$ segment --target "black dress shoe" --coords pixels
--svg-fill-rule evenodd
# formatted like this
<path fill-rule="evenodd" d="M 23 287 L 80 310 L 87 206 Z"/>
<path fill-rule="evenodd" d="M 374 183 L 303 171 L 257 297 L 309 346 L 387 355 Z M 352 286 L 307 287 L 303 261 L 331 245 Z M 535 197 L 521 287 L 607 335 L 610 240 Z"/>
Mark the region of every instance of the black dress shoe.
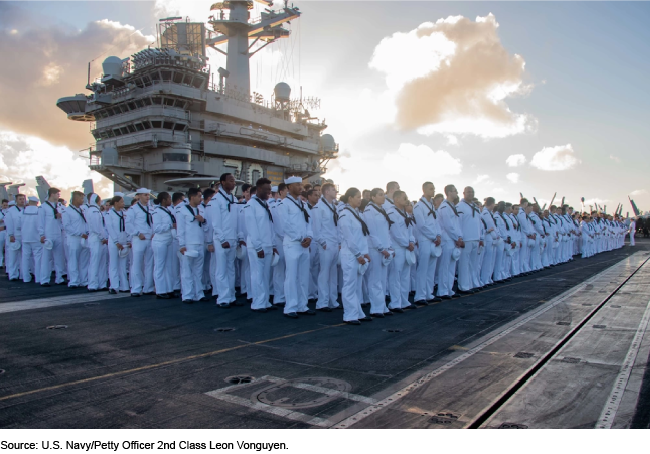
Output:
<path fill-rule="evenodd" d="M 155 292 L 146 292 L 144 293 L 142 294 L 144 295 L 155 295 Z"/>
<path fill-rule="evenodd" d="M 328 307 L 322 307 L 324 308 L 319 308 L 316 310 L 323 312 L 332 312 L 332 309 Z"/>
<path fill-rule="evenodd" d="M 471 290 L 466 291 L 460 290 L 458 290 L 457 293 L 459 295 L 471 295 L 475 293 Z"/>
<path fill-rule="evenodd" d="M 390 312 L 386 312 L 382 315 L 387 316 L 392 316 L 394 315 L 393 312 L 392 312 L 388 311 Z"/>
<path fill-rule="evenodd" d="M 182 303 L 185 304 L 193 304 L 193 301 L 191 300 L 182 300 Z"/>
<path fill-rule="evenodd" d="M 157 294 L 156 297 L 158 299 L 170 299 L 170 296 L 167 294 Z"/>
<path fill-rule="evenodd" d="M 372 319 L 370 316 L 366 316 L 364 317 L 359 319 L 359 321 L 365 322 L 369 322 L 373 320 Z"/>
<path fill-rule="evenodd" d="M 427 300 L 427 303 L 435 303 L 440 302 L 443 300 L 439 297 L 434 297 L 433 299 L 429 300 Z"/>
<path fill-rule="evenodd" d="M 245 305 L 246 304 L 240 301 L 237 300 L 230 304 L 234 304 L 236 306 L 240 307 Z"/>
<path fill-rule="evenodd" d="M 384 314 L 380 313 L 371 313 L 370 316 L 376 318 L 384 318 Z"/>
<path fill-rule="evenodd" d="M 455 294 L 451 296 L 452 299 L 459 298 L 460 298 L 460 295 L 459 294 Z"/>
<path fill-rule="evenodd" d="M 80 287 L 77 285 L 69 285 L 68 288 L 75 289 Z"/>
<path fill-rule="evenodd" d="M 344 321 L 344 323 L 351 325 L 361 325 L 360 321 L 356 320 L 351 320 L 349 321 Z"/>
<path fill-rule="evenodd" d="M 368 302 L 366 303 L 362 303 L 361 306 L 364 307 L 370 306 L 370 303 Z"/>
<path fill-rule="evenodd" d="M 268 312 L 266 308 L 262 308 L 260 309 L 251 309 L 251 311 L 260 313 L 264 313 Z"/>
<path fill-rule="evenodd" d="M 130 293 L 130 290 L 120 290 L 119 293 Z"/>
<path fill-rule="evenodd" d="M 284 316 L 290 318 L 294 319 L 298 319 L 299 318 L 297 313 L 296 312 L 292 312 L 290 313 L 285 313 Z"/>
<path fill-rule="evenodd" d="M 274 306 L 279 307 L 284 307 L 286 304 L 286 302 L 279 302 L 277 303 L 273 303 Z"/>
<path fill-rule="evenodd" d="M 9 279 L 10 282 L 15 282 L 20 280 L 17 278 L 13 278 L 15 279 Z"/>
<path fill-rule="evenodd" d="M 131 297 L 139 297 L 142 296 L 138 293 L 131 293 Z"/>
<path fill-rule="evenodd" d="M 45 283 L 40 285 L 43 287 L 50 287 L 50 284 L 49 283 Z"/>
<path fill-rule="evenodd" d="M 415 301 L 414 304 L 418 306 L 426 306 L 427 304 L 427 302 L 423 300 L 418 300 L 420 301 Z"/>
<path fill-rule="evenodd" d="M 217 305 L 219 308 L 226 309 L 231 307 L 231 305 L 227 303 L 221 303 L 223 304 L 217 303 Z"/>
<path fill-rule="evenodd" d="M 315 298 L 310 298 L 312 299 L 308 299 L 308 304 L 316 303 L 317 301 L 317 299 Z"/>
<path fill-rule="evenodd" d="M 97 289 L 87 289 L 87 291 L 91 293 L 100 291 Z"/>
<path fill-rule="evenodd" d="M 109 290 L 109 294 L 116 294 L 119 292 L 115 291 L 117 290 L 111 289 Z"/>
<path fill-rule="evenodd" d="M 451 298 L 452 297 L 448 295 L 444 295 L 439 297 L 443 300 L 450 300 Z"/>
<path fill-rule="evenodd" d="M 406 311 L 407 310 L 412 310 L 417 309 L 417 306 L 416 306 L 412 304 L 408 305 L 408 306 L 401 308 Z"/>
<path fill-rule="evenodd" d="M 395 308 L 397 309 L 388 309 L 393 313 L 404 313 L 404 310 L 400 308 Z"/>
<path fill-rule="evenodd" d="M 253 299 L 251 298 L 249 299 L 247 299 L 247 304 L 251 304 L 253 303 Z"/>
<path fill-rule="evenodd" d="M 209 298 L 205 296 L 201 297 L 199 300 L 200 302 L 204 302 L 209 301 Z"/>
<path fill-rule="evenodd" d="M 64 280 L 64 281 L 56 283 L 54 284 L 57 285 L 66 285 L 67 283 L 68 282 Z"/>
<path fill-rule="evenodd" d="M 108 287 L 104 287 L 99 289 L 97 290 L 99 291 L 108 291 Z"/>
<path fill-rule="evenodd" d="M 316 311 L 313 309 L 309 309 L 306 311 L 297 313 L 300 315 L 316 315 Z"/>
<path fill-rule="evenodd" d="M 268 311 L 273 311 L 278 310 L 278 307 L 277 307 L 273 305 L 270 306 L 265 309 Z"/>

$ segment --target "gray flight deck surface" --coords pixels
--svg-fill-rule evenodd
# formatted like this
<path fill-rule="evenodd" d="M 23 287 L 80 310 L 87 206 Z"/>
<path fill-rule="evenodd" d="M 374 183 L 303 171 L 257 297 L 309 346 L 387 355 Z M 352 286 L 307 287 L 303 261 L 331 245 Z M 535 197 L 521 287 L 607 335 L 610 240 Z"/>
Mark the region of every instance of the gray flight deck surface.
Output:
<path fill-rule="evenodd" d="M 184 306 L 179 299 L 133 298 L 126 296 L 12 282 L 0 274 L 0 428 L 324 428 L 597 427 L 650 427 L 650 374 L 646 368 L 650 346 L 650 330 L 642 330 L 650 297 L 650 241 L 639 239 L 635 248 L 626 247 L 496 285 L 483 292 L 355 326 L 343 325 L 341 310 L 288 320 L 278 311 L 258 315 L 246 307 L 216 308 L 213 301 Z"/>

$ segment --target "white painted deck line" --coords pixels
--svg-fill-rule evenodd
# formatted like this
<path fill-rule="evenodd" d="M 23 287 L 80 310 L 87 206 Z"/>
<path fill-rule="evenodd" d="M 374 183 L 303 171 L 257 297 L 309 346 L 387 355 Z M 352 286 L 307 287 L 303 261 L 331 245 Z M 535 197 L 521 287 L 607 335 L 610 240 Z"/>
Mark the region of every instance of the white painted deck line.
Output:
<path fill-rule="evenodd" d="M 37 309 L 60 306 L 74 304 L 86 303 L 98 301 L 129 297 L 130 293 L 119 293 L 116 295 L 109 295 L 107 291 L 94 293 L 88 293 L 77 295 L 70 295 L 48 298 L 42 298 L 3 303 L 0 303 L 0 314 L 9 313 L 27 310 Z"/>

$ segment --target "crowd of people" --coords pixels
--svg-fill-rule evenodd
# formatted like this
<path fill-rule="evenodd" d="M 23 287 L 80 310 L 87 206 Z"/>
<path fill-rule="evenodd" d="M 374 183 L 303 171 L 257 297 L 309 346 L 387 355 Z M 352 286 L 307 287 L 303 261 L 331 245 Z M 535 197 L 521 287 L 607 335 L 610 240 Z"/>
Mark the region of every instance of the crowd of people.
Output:
<path fill-rule="evenodd" d="M 566 205 L 542 208 L 524 198 L 517 203 L 497 202 L 490 196 L 479 202 L 470 186 L 461 194 L 450 184 L 439 194 L 432 182 L 424 182 L 420 199 L 412 203 L 396 181 L 368 191 L 350 188 L 340 197 L 334 184 L 310 186 L 299 177 L 290 177 L 277 187 L 263 177 L 255 185 L 243 184 L 241 199 L 235 197 L 235 176 L 226 172 L 215 189 L 192 188 L 186 193 L 158 193 L 154 201 L 148 189 L 140 188 L 128 208 L 122 192 L 103 202 L 97 194 L 72 193 L 68 206 L 57 188 L 49 188 L 46 202 L 19 194 L 13 202 L 2 201 L 0 236 L 7 276 L 12 281 L 35 282 L 42 286 L 59 285 L 109 293 L 130 292 L 130 296 L 155 295 L 160 299 L 179 298 L 186 304 L 214 299 L 220 309 L 244 304 L 237 299 L 236 289 L 247 299 L 252 311 L 260 313 L 281 309 L 286 317 L 294 318 L 343 308 L 343 321 L 352 325 L 401 313 L 412 308 L 479 292 L 487 287 L 548 268 L 622 247 L 631 222 L 600 212 L 582 213 Z"/>

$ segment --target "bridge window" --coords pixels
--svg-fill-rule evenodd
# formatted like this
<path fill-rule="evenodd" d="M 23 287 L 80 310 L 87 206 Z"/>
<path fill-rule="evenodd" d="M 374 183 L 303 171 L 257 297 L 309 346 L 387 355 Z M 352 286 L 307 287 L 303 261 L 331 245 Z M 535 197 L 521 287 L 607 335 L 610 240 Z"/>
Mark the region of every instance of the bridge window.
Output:
<path fill-rule="evenodd" d="M 163 162 L 190 162 L 190 157 L 188 154 L 182 153 L 163 153 Z"/>
<path fill-rule="evenodd" d="M 152 121 L 151 123 L 153 128 L 160 129 L 162 125 L 162 122 L 160 121 Z"/>

